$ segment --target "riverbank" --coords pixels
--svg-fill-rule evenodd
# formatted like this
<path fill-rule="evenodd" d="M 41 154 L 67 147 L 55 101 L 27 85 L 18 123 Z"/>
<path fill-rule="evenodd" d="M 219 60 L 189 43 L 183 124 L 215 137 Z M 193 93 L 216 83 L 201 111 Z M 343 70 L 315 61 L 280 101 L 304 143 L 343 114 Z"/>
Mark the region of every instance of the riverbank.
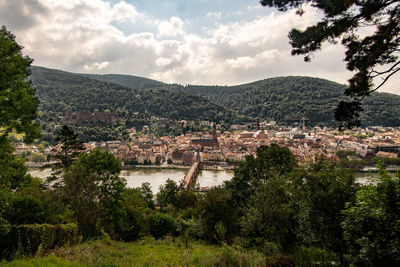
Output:
<path fill-rule="evenodd" d="M 174 165 L 170 164 L 166 165 L 167 164 L 162 164 L 160 165 L 124 165 L 122 166 L 122 170 L 130 170 L 151 169 L 161 169 L 159 170 L 165 169 L 169 170 L 168 169 L 172 170 L 177 169 L 182 169 L 186 170 L 190 169 L 191 165 Z M 234 170 L 235 166 L 226 165 L 222 164 L 224 165 L 204 165 L 200 168 L 203 170 L 212 170 L 219 171 Z"/>
<path fill-rule="evenodd" d="M 379 172 L 379 168 L 374 166 L 366 166 L 357 170 L 359 172 L 367 173 L 374 172 L 372 173 L 377 173 Z M 400 168 L 396 166 L 389 166 L 385 167 L 385 170 L 391 172 L 395 172 L 400 171 Z"/>
<path fill-rule="evenodd" d="M 170 165 L 124 165 L 123 167 L 122 165 L 122 170 L 132 170 L 149 169 L 173 169 L 190 169 L 191 166 Z"/>

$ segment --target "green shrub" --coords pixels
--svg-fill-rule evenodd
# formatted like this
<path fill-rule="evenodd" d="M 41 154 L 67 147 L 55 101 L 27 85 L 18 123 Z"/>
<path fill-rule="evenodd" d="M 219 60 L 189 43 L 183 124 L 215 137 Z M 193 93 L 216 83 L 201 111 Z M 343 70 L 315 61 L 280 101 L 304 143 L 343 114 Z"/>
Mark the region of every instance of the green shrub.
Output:
<path fill-rule="evenodd" d="M 214 237 L 218 242 L 223 243 L 225 240 L 226 235 L 226 231 L 227 231 L 225 226 L 224 225 L 220 220 L 214 227 L 216 234 L 215 233 Z"/>
<path fill-rule="evenodd" d="M 6 211 L 5 216 L 10 223 L 14 225 L 18 225 L 38 223 L 44 223 L 44 212 L 41 201 L 33 196 L 29 195 L 17 195 L 11 199 L 10 204 Z"/>
<path fill-rule="evenodd" d="M 12 226 L 9 234 L 0 240 L 0 257 L 10 258 L 13 254 L 16 256 L 33 255 L 47 251 L 56 247 L 57 246 L 61 246 L 74 244 L 78 242 L 78 229 L 76 224 L 53 225 L 45 224 L 31 224 L 25 225 Z"/>
<path fill-rule="evenodd" d="M 174 221 L 173 217 L 167 214 L 161 213 L 156 213 L 149 217 L 149 228 L 151 235 L 157 239 L 165 236 L 168 234 L 174 233 L 176 229 L 175 221 Z"/>
<path fill-rule="evenodd" d="M 263 266 L 263 259 L 265 258 L 258 254 L 250 253 L 246 251 L 242 248 L 238 246 L 234 247 L 224 244 L 222 247 L 220 252 L 214 257 L 209 257 L 208 261 L 205 262 L 204 266 L 240 266 Z"/>
<path fill-rule="evenodd" d="M 178 219 L 176 223 L 177 227 L 176 229 L 178 234 L 182 236 L 186 234 L 187 231 L 188 233 L 190 238 L 195 239 L 201 239 L 204 235 L 205 230 L 200 220 L 195 218 L 191 218 L 189 219 Z"/>
<path fill-rule="evenodd" d="M 264 245 L 261 250 L 262 250 L 263 253 L 268 256 L 273 256 L 277 255 L 280 251 L 280 250 L 279 246 L 272 242 L 270 242 L 266 241 Z"/>

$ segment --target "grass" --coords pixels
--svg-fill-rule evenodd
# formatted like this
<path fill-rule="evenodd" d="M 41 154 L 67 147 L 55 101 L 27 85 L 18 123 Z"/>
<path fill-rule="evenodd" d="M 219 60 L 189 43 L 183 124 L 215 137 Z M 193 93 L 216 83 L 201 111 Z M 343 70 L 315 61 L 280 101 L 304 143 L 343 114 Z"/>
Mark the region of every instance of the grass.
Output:
<path fill-rule="evenodd" d="M 166 239 L 162 240 L 155 240 L 149 237 L 148 239 L 129 243 L 112 241 L 106 242 L 99 240 L 90 241 L 68 248 L 59 248 L 47 253 L 43 257 L 25 258 L 16 260 L 9 262 L 1 262 L 0 266 L 38 266 L 42 267 L 51 266 L 155 266 L 260 266 L 264 262 L 264 258 L 260 253 L 253 251 L 248 251 L 238 247 L 221 246 L 207 245 L 200 242 L 191 242 L 187 248 L 184 243 L 179 240 Z"/>
<path fill-rule="evenodd" d="M 129 243 L 112 241 L 108 238 L 103 238 L 100 240 L 93 240 L 70 247 L 62 247 L 35 257 L 25 257 L 8 262 L 0 262 L 0 267 L 4 266 L 17 267 L 43 267 L 58 266 L 62 267 L 77 266 L 102 266 L 106 267 L 121 266 L 193 266 L 244 266 L 269 266 L 297 266 L 301 267 L 322 266 L 338 266 L 337 259 L 333 254 L 323 250 L 315 248 L 298 247 L 293 256 L 289 257 L 278 254 L 274 256 L 267 257 L 256 250 L 250 250 L 244 249 L 239 246 L 232 246 L 222 245 L 218 246 L 206 244 L 198 241 L 192 241 L 185 245 L 185 242 L 179 238 L 174 239 L 168 238 L 161 240 L 156 240 L 153 238 L 149 238 Z"/>

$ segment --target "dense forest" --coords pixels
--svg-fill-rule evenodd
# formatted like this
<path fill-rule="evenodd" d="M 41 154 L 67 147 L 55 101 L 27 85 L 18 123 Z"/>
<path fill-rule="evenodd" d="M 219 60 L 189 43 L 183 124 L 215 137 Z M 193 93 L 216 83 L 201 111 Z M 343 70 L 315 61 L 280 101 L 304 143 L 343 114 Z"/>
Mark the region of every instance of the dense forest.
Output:
<path fill-rule="evenodd" d="M 176 84 L 156 84 L 157 88 L 161 88 L 177 92 L 187 93 L 203 97 L 212 102 L 223 106 L 228 109 L 251 118 L 259 118 L 267 120 L 275 120 L 289 125 L 303 117 L 309 118 L 312 125 L 336 126 L 338 122 L 334 121 L 334 111 L 339 101 L 347 98 L 343 95 L 347 86 L 319 78 L 290 76 L 273 78 L 235 86 L 212 86 L 190 85 L 184 86 Z M 398 104 L 400 100 L 400 96 L 386 93 L 373 93 L 370 97 L 364 98 L 363 105 L 364 112 L 361 114 L 362 126 L 380 125 L 385 126 L 400 126 L 400 108 Z M 125 76 L 111 76 L 103 75 L 99 77 L 94 74 L 93 78 L 114 82 L 132 88 L 139 88 L 142 84 L 137 82 L 138 77 L 132 76 L 131 81 Z"/>
<path fill-rule="evenodd" d="M 100 81 L 111 82 L 130 88 L 135 89 L 139 89 L 152 88 L 159 87 L 165 85 L 165 83 L 158 81 L 141 77 L 137 76 L 128 75 L 108 74 L 101 75 L 95 74 L 80 74 L 82 75 L 89 78 L 95 79 Z"/>
<path fill-rule="evenodd" d="M 225 107 L 244 115 L 255 118 L 256 117 L 268 120 L 275 120 L 280 122 L 289 124 L 303 117 L 309 118 L 312 125 L 321 125 L 336 126 L 337 122 L 334 119 L 334 111 L 339 101 L 345 99 L 344 95 L 345 85 L 318 78 L 289 76 L 273 78 L 242 85 L 226 87 L 220 86 L 196 86 L 190 85 L 185 87 L 176 85 L 168 86 L 169 90 L 186 92 L 204 97 L 212 102 L 221 104 Z M 400 126 L 400 108 L 398 104 L 400 101 L 400 96 L 386 93 L 374 93 L 369 97 L 365 98 L 363 105 L 364 111 L 361 116 L 363 126 L 379 125 L 386 126 Z"/>
<path fill-rule="evenodd" d="M 137 90 L 126 87 L 110 82 L 103 82 L 85 77 L 84 76 L 56 70 L 44 69 L 46 68 L 33 67 L 31 77 L 33 85 L 37 88 L 37 93 L 41 103 L 41 110 L 51 116 L 55 113 L 62 115 L 69 109 L 73 111 L 92 111 L 96 109 L 103 111 L 109 111 L 118 117 L 122 117 L 136 112 L 149 114 L 177 120 L 182 119 L 194 120 L 195 119 L 207 119 L 212 121 L 224 119 L 224 108 L 195 95 L 178 93 L 160 89 L 158 90 L 149 89 L 143 90 Z"/>

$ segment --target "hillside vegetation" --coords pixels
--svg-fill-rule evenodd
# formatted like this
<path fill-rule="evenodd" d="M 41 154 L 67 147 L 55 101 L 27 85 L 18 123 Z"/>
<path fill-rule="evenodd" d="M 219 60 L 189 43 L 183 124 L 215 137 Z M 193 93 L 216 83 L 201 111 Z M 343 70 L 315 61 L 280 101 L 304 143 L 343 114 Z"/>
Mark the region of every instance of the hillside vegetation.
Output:
<path fill-rule="evenodd" d="M 156 87 L 182 93 L 188 93 L 202 97 L 212 102 L 223 106 L 228 109 L 249 117 L 270 120 L 276 120 L 285 123 L 290 124 L 296 121 L 303 117 L 309 118 L 312 125 L 321 125 L 336 126 L 337 123 L 334 118 L 334 111 L 339 101 L 347 98 L 344 95 L 345 85 L 319 78 L 293 76 L 266 79 L 242 85 L 232 86 L 213 86 L 191 85 L 184 86 L 176 84 L 155 84 Z M 363 126 L 379 125 L 384 126 L 400 126 L 400 108 L 398 104 L 400 101 L 400 96 L 387 93 L 373 93 L 371 96 L 364 99 L 363 104 L 364 111 L 361 116 Z M 116 82 L 132 88 L 138 88 L 135 82 L 126 82 L 127 78 L 116 78 L 102 75 L 104 81 Z M 131 76 L 134 81 L 137 77 Z"/>
<path fill-rule="evenodd" d="M 212 102 L 217 103 L 240 114 L 255 118 L 257 117 L 268 120 L 275 120 L 289 124 L 303 117 L 309 118 L 312 125 L 327 125 L 334 126 L 337 124 L 334 118 L 334 111 L 339 101 L 345 99 L 344 95 L 345 85 L 318 78 L 289 76 L 268 79 L 242 85 L 225 87 L 221 86 L 185 86 L 173 85 L 168 87 L 170 90 L 191 93 L 204 97 Z M 389 126 L 400 126 L 400 96 L 386 93 L 374 93 L 369 97 L 365 98 L 363 105 L 364 111 L 361 118 L 364 126 L 376 125 Z"/>
<path fill-rule="evenodd" d="M 139 89 L 152 88 L 161 86 L 165 85 L 165 83 L 158 81 L 150 79 L 137 76 L 128 75 L 110 74 L 99 75 L 95 74 L 81 74 L 81 75 L 89 78 L 98 80 L 100 81 L 111 82 L 130 88 L 135 89 Z"/>
<path fill-rule="evenodd" d="M 37 92 L 41 105 L 42 112 L 49 112 L 48 116 L 56 115 L 63 115 L 68 108 L 74 111 L 92 111 L 96 109 L 103 111 L 107 110 L 113 113 L 117 116 L 123 116 L 128 114 L 137 112 L 166 117 L 173 119 L 191 119 L 206 118 L 210 120 L 216 120 L 223 119 L 224 108 L 208 101 L 201 97 L 189 94 L 185 94 L 173 92 L 161 89 L 159 90 L 137 90 L 126 87 L 110 82 L 103 82 L 85 77 L 81 75 L 55 70 L 48 69 L 37 67 L 33 67 L 31 77 L 33 85 L 37 88 Z"/>

